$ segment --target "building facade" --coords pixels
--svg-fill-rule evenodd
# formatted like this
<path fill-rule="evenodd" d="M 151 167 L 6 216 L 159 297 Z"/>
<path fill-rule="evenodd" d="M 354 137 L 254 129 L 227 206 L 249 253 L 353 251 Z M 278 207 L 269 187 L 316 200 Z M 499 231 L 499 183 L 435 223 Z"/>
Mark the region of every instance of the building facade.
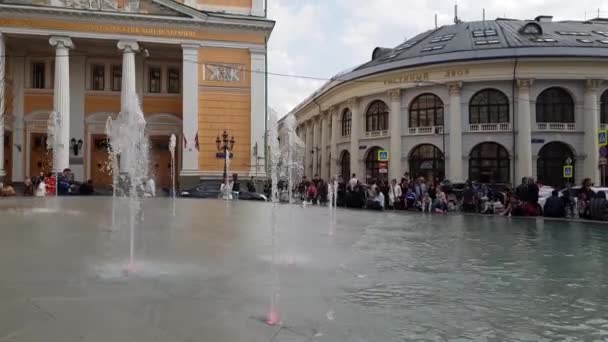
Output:
<path fill-rule="evenodd" d="M 108 156 L 105 123 L 108 117 L 116 118 L 127 97 L 137 96 L 144 113 L 147 133 L 150 139 L 150 169 L 160 186 L 167 186 L 170 180 L 169 136 L 174 133 L 178 138 L 177 173 L 182 186 L 222 176 L 224 159 L 217 157 L 216 137 L 225 131 L 236 140 L 230 169 L 242 175 L 264 175 L 266 104 L 266 43 L 275 24 L 266 18 L 265 3 L 259 0 L 209 0 L 187 1 L 156 0 L 0 0 L 0 92 L 2 100 L 0 110 L 0 161 L 0 177 L 13 182 L 22 182 L 25 177 L 69 166 L 80 181 L 90 179 L 100 186 L 112 184 L 107 165 Z M 63 159 L 50 158 L 46 148 L 48 118 L 51 112 L 56 112 L 65 130 L 57 137 L 68 152 Z M 134 80 L 136 92 L 133 96 L 122 90 L 125 80 Z"/>
<path fill-rule="evenodd" d="M 588 176 L 596 185 L 602 182 L 605 151 L 599 149 L 598 133 L 608 124 L 608 22 L 603 20 L 553 22 L 550 17 L 542 16 L 532 20 L 499 19 L 492 21 L 458 23 L 425 32 L 393 48 L 375 48 L 371 61 L 336 76 L 292 111 L 298 121 L 298 134 L 306 142 L 305 173 L 326 178 L 337 174 L 347 179 L 354 172 L 361 180 L 401 178 L 408 171 L 411 175 L 460 182 L 467 180 L 517 184 L 522 177 L 534 177 L 543 183 L 558 186 L 568 181 L 579 182 Z M 389 162 L 378 161 L 378 150 L 389 151 Z M 564 166 L 573 166 L 573 178 L 564 178 Z"/>

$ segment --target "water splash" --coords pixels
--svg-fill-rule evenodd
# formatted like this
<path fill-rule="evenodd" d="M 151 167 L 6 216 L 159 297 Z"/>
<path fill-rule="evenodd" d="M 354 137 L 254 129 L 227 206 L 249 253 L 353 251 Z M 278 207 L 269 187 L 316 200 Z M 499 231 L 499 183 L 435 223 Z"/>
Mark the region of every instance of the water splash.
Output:
<path fill-rule="evenodd" d="M 175 173 L 175 156 L 176 142 L 176 138 L 175 134 L 171 134 L 171 135 L 169 143 L 169 149 L 171 156 L 171 171 L 172 189 L 171 193 L 172 199 L 172 212 L 173 216 L 176 216 L 176 196 Z"/>
<path fill-rule="evenodd" d="M 47 123 L 47 155 L 52 155 L 53 165 L 53 169 L 57 171 L 58 164 L 58 153 L 60 146 L 58 136 L 61 131 L 61 119 L 60 115 L 56 111 L 52 111 L 49 115 Z M 56 176 L 55 189 L 55 195 L 58 196 L 58 170 L 55 175 Z"/>
<path fill-rule="evenodd" d="M 278 191 L 278 168 L 281 153 L 279 144 L 278 133 L 278 124 L 275 117 L 271 117 L 269 133 L 270 156 L 271 188 L 271 199 L 272 203 L 271 214 L 271 247 L 272 251 L 271 272 L 272 280 L 270 306 L 266 323 L 270 325 L 275 325 L 279 323 L 278 306 L 278 300 L 280 291 L 279 284 L 279 276 L 276 267 L 276 239 L 278 222 L 277 218 L 278 204 L 279 200 Z"/>
<path fill-rule="evenodd" d="M 144 184 L 148 176 L 148 150 L 149 148 L 148 139 L 145 133 L 145 127 L 146 123 L 137 98 L 136 96 L 130 96 L 125 99 L 126 102 L 122 109 L 117 119 L 110 124 L 111 130 L 109 136 L 112 148 L 115 150 L 120 159 L 119 166 L 123 192 L 127 194 L 129 202 L 128 208 L 129 212 L 130 241 L 129 262 L 125 270 L 126 273 L 132 273 L 136 271 L 135 259 L 135 233 L 137 224 L 142 220 L 142 201 L 144 190 Z"/>
<path fill-rule="evenodd" d="M 118 187 L 118 178 L 119 170 L 118 159 L 116 151 L 108 144 L 107 148 L 108 156 L 109 170 L 112 176 L 112 222 L 111 231 L 116 232 L 118 229 L 117 223 Z M 111 116 L 108 116 L 105 127 L 106 135 L 110 141 L 112 134 L 112 123 L 113 121 Z"/>

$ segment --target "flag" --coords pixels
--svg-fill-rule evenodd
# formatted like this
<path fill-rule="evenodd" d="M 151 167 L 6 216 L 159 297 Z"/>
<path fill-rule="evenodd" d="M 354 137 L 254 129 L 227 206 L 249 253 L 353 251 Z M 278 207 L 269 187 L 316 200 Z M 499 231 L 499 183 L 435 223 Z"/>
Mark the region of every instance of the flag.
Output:
<path fill-rule="evenodd" d="M 194 146 L 197 151 L 199 151 L 199 142 L 198 133 L 196 133 L 194 142 Z"/>
<path fill-rule="evenodd" d="M 187 149 L 187 140 L 185 134 L 183 136 L 183 146 L 184 150 Z"/>

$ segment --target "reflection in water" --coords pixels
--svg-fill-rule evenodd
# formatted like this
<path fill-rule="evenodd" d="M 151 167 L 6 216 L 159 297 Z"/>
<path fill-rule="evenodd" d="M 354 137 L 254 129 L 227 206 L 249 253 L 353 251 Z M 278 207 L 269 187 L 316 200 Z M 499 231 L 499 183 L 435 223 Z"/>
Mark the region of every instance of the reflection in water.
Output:
<path fill-rule="evenodd" d="M 274 259 L 269 230 L 272 204 L 231 201 L 226 211 L 224 201 L 177 200 L 177 216 L 167 215 L 170 199 L 151 199 L 144 202 L 146 218 L 141 228 L 141 242 L 137 247 L 139 269 L 135 277 L 123 277 L 120 257 L 130 242 L 127 229 L 108 235 L 112 207 L 110 198 L 67 198 L 48 201 L 12 200 L 3 203 L 0 242 L 0 298 L 11 298 L 8 309 L 31 298 L 51 314 L 70 314 L 70 319 L 43 322 L 58 332 L 73 333 L 55 340 L 75 341 L 75 336 L 97 337 L 114 332 L 113 340 L 146 340 L 145 332 L 165 332 L 182 340 L 237 341 L 265 341 L 275 332 L 277 340 L 359 341 L 462 340 L 484 341 L 489 340 L 606 340 L 608 336 L 608 273 L 604 264 L 608 258 L 608 230 L 604 226 L 578 223 L 483 217 L 402 215 L 339 210 L 335 237 L 327 239 L 327 224 L 333 214 L 323 207 L 290 207 L 290 212 L 275 216 L 282 233 L 276 235 Z M 0 310 L 1 334 L 20 334 L 25 324 L 32 324 L 30 341 L 45 340 L 44 331 L 26 314 L 9 318 Z M 274 296 L 281 288 L 279 326 L 266 327 L 269 292 Z M 80 316 L 84 324 L 66 325 Z M 280 278 L 268 271 L 271 266 L 281 272 Z M 250 317 L 265 316 L 253 322 Z"/>

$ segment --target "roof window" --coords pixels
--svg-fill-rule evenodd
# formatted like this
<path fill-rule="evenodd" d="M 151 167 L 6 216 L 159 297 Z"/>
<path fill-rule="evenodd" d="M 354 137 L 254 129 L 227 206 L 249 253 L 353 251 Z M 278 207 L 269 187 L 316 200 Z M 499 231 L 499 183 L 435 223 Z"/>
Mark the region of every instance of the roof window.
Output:
<path fill-rule="evenodd" d="M 429 42 L 431 43 L 435 43 L 448 41 L 452 39 L 455 35 L 453 34 L 448 34 L 446 35 L 433 37 L 433 39 Z"/>
<path fill-rule="evenodd" d="M 539 37 L 535 38 L 530 39 L 534 42 L 542 43 L 545 42 L 557 42 L 557 40 L 553 38 L 546 38 Z"/>
<path fill-rule="evenodd" d="M 585 43 L 593 43 L 593 41 L 589 39 L 577 39 L 578 42 Z"/>
<path fill-rule="evenodd" d="M 475 38 L 488 37 L 493 36 L 497 36 L 497 34 L 496 30 L 492 29 L 488 29 L 486 30 L 474 30 L 472 33 L 473 37 Z"/>
<path fill-rule="evenodd" d="M 495 40 L 479 40 L 475 41 L 475 44 L 478 45 L 486 45 L 499 44 L 500 42 L 501 41 L 497 40 L 493 39 Z"/>
<path fill-rule="evenodd" d="M 592 31 L 595 33 L 603 36 L 608 37 L 608 32 L 606 31 Z"/>
<path fill-rule="evenodd" d="M 608 46 L 608 40 L 596 40 L 599 42 L 603 44 L 607 44 Z"/>
<path fill-rule="evenodd" d="M 413 41 L 415 42 L 407 43 L 405 44 L 400 46 L 395 49 L 396 51 L 400 51 L 405 50 L 410 48 L 418 42 Z"/>
<path fill-rule="evenodd" d="M 436 45 L 438 46 L 427 47 L 423 49 L 422 48 L 422 52 L 427 52 L 437 50 L 443 49 L 446 46 L 444 45 Z"/>
<path fill-rule="evenodd" d="M 527 35 L 542 35 L 543 31 L 540 25 L 536 23 L 528 23 L 520 29 L 520 33 Z"/>
<path fill-rule="evenodd" d="M 576 36 L 590 36 L 591 34 L 586 32 L 582 32 L 564 31 L 556 31 L 556 33 L 561 35 Z"/>

